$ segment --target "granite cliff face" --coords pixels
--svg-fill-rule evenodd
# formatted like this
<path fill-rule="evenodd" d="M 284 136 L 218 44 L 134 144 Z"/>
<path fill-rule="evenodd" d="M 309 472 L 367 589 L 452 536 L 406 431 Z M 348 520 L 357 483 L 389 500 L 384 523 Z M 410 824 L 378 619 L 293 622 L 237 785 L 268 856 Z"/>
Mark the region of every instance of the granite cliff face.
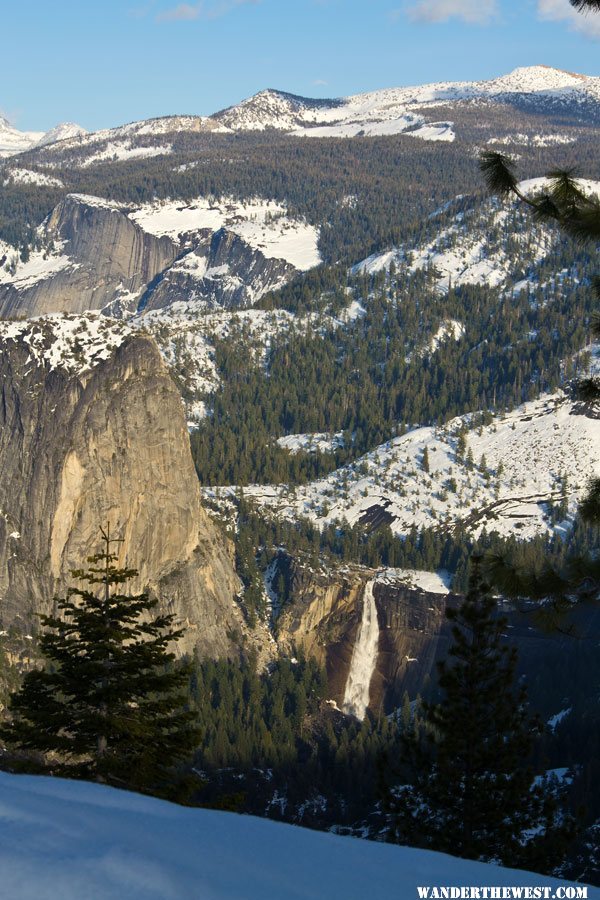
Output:
<path fill-rule="evenodd" d="M 266 292 L 280 287 L 292 278 L 296 271 L 293 266 L 282 259 L 267 257 L 258 249 L 252 247 L 237 235 L 224 227 L 213 233 L 207 232 L 204 240 L 200 240 L 189 253 L 181 257 L 147 293 L 141 302 L 145 311 L 161 309 L 181 300 L 204 303 L 213 308 L 243 308 L 251 305 Z"/>
<path fill-rule="evenodd" d="M 117 317 L 165 308 L 179 301 L 216 308 L 243 308 L 251 305 L 267 291 L 281 287 L 297 273 L 295 267 L 284 259 L 269 255 L 227 228 L 202 228 L 169 236 L 152 234 L 135 221 L 131 208 L 91 196 L 70 194 L 60 201 L 37 231 L 43 249 L 33 250 L 28 260 L 22 258 L 16 248 L 0 244 L 0 317 L 21 318 L 57 313 L 80 313 L 100 310 Z"/>
<path fill-rule="evenodd" d="M 60 201 L 41 228 L 44 245 L 48 248 L 45 260 L 33 259 L 30 265 L 17 270 L 13 281 L 0 286 L 0 315 L 9 317 L 42 315 L 47 313 L 62 312 L 80 313 L 89 310 L 100 310 L 110 305 L 117 313 L 133 299 L 168 266 L 174 261 L 179 252 L 176 244 L 168 237 L 156 237 L 145 232 L 120 210 L 101 200 L 71 194 Z"/>
<path fill-rule="evenodd" d="M 108 522 L 123 540 L 120 561 L 140 570 L 132 590 L 144 589 L 159 598 L 162 609 L 175 613 L 186 629 L 178 650 L 189 650 L 196 646 L 208 656 L 233 655 L 245 626 L 234 598 L 240 588 L 227 548 L 202 508 L 198 482 L 192 463 L 181 401 L 152 340 L 144 335 L 112 335 L 90 362 L 89 346 L 77 369 L 60 361 L 59 319 L 25 323 L 4 324 L 0 332 L 0 613 L 2 628 L 14 623 L 22 630 L 36 630 L 36 613 L 52 610 L 52 598 L 66 589 L 71 568 L 80 567 L 98 547 L 98 525 Z"/>

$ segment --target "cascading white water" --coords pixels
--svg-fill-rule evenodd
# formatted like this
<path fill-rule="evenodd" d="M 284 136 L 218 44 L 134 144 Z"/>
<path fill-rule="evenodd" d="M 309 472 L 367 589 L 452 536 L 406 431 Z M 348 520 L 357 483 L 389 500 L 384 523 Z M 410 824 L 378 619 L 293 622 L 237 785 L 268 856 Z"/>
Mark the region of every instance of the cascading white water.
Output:
<path fill-rule="evenodd" d="M 369 691 L 371 679 L 376 665 L 379 634 L 379 627 L 376 607 L 373 590 L 375 581 L 370 581 L 365 586 L 363 597 L 363 611 L 361 623 L 358 634 L 353 650 L 350 668 L 346 684 L 342 710 L 360 720 L 364 718 L 369 701 Z"/>

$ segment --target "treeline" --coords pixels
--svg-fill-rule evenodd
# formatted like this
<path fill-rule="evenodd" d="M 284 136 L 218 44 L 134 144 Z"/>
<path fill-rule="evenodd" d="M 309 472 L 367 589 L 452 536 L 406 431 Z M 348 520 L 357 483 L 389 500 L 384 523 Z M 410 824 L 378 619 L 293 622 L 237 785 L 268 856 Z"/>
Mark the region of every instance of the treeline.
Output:
<path fill-rule="evenodd" d="M 287 203 L 290 213 L 321 227 L 320 250 L 325 263 L 351 263 L 406 238 L 428 214 L 457 194 L 470 193 L 480 181 L 475 156 L 467 152 L 463 141 L 477 144 L 496 133 L 473 119 L 466 110 L 456 110 L 462 121 L 459 140 L 453 144 L 425 142 L 404 135 L 349 140 L 331 139 L 310 140 L 293 138 L 279 133 L 221 135 L 186 133 L 135 136 L 136 146 L 173 146 L 173 153 L 143 159 L 112 161 L 81 167 L 78 163 L 86 158 L 85 149 L 56 147 L 42 154 L 32 151 L 19 157 L 21 164 L 46 173 L 43 163 L 52 159 L 52 175 L 63 179 L 65 190 L 10 184 L 0 192 L 0 239 L 20 247 L 32 240 L 33 231 L 59 199 L 70 190 L 135 204 L 168 198 L 188 201 L 200 196 L 231 196 L 241 199 L 258 196 Z M 577 165 L 591 178 L 600 176 L 600 162 L 593 137 L 585 129 L 578 132 L 577 155 L 570 144 L 543 148 L 518 147 L 524 177 L 533 176 L 552 167 Z M 494 118 L 500 120 L 503 114 L 496 109 Z"/>

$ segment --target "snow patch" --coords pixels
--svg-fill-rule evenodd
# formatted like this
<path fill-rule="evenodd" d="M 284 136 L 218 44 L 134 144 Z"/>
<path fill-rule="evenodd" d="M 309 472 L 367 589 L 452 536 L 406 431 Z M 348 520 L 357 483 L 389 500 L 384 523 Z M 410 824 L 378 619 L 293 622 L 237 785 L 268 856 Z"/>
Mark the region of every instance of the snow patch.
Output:
<path fill-rule="evenodd" d="M 74 315 L 56 314 L 24 321 L 0 321 L 0 342 L 20 343 L 26 347 L 32 361 L 50 370 L 61 369 L 74 374 L 80 375 L 109 357 L 133 329 L 121 321 L 109 319 L 99 314 L 88 313 L 84 315 Z"/>
<path fill-rule="evenodd" d="M 309 452 L 330 453 L 344 446 L 343 432 L 339 432 L 334 434 L 328 433 L 293 434 L 278 438 L 275 444 L 293 454 L 301 452 Z"/>
<path fill-rule="evenodd" d="M 199 198 L 186 205 L 179 201 L 167 201 L 146 205 L 129 214 L 130 218 L 146 231 L 157 236 L 166 235 L 180 240 L 192 233 L 206 231 L 215 232 L 222 228 L 226 228 L 240 237 L 252 247 L 260 250 L 265 257 L 283 259 L 302 272 L 321 263 L 318 247 L 319 229 L 303 221 L 288 216 L 286 207 L 272 200 L 250 199 L 243 201 L 224 197 L 219 199 Z"/>
<path fill-rule="evenodd" d="M 57 187 L 63 187 L 65 183 L 58 178 L 40 172 L 22 168 L 11 168 L 4 170 L 7 176 L 4 180 L 3 184 L 5 186 L 11 183 L 29 185 L 35 185 Z"/>

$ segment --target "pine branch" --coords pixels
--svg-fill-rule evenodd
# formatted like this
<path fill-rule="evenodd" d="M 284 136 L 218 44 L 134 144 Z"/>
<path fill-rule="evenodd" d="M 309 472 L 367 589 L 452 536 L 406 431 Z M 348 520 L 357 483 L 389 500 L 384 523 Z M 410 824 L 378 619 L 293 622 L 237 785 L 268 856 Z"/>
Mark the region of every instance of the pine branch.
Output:
<path fill-rule="evenodd" d="M 496 151 L 485 150 L 480 155 L 480 167 L 485 179 L 488 190 L 495 195 L 504 196 L 517 192 L 517 179 L 515 173 L 516 165 L 512 158 Z"/>
<path fill-rule="evenodd" d="M 560 220 L 560 224 L 570 236 L 579 241 L 600 240 L 600 203 L 597 201 L 590 201 L 577 207 L 569 213 L 561 215 Z"/>
<path fill-rule="evenodd" d="M 600 12 L 600 0 L 569 0 L 570 4 L 577 10 L 581 12 Z"/>

